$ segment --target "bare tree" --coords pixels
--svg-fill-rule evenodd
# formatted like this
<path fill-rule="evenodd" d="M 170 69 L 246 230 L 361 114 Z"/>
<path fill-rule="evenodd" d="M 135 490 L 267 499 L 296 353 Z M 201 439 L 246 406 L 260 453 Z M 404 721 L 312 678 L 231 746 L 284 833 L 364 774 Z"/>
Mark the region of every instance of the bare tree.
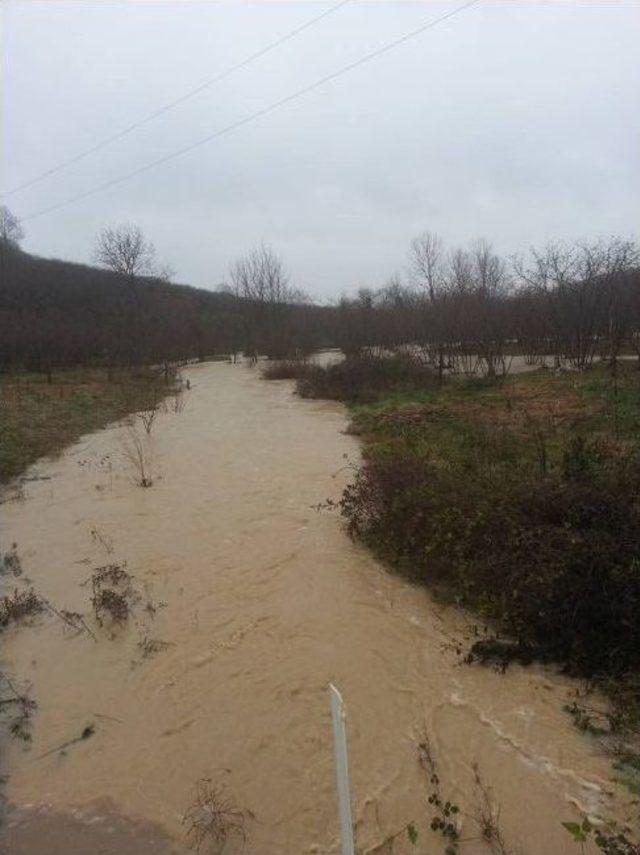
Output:
<path fill-rule="evenodd" d="M 0 294 L 5 294 L 5 288 L 10 251 L 17 248 L 19 243 L 24 237 L 24 232 L 18 218 L 4 204 L 0 208 Z"/>
<path fill-rule="evenodd" d="M 469 249 L 459 248 L 450 253 L 448 261 L 448 282 L 445 318 L 450 344 L 450 358 L 467 373 L 475 372 L 480 365 L 490 378 L 499 373 L 506 373 L 505 347 L 507 338 L 507 327 L 506 296 L 508 279 L 504 263 L 493 251 L 487 241 L 479 240 Z"/>
<path fill-rule="evenodd" d="M 247 350 L 253 361 L 257 358 L 258 353 L 262 351 L 268 355 L 282 358 L 288 355 L 287 351 L 294 346 L 289 322 L 292 304 L 304 302 L 304 295 L 289 285 L 289 275 L 281 258 L 269 247 L 264 244 L 237 260 L 231 267 L 230 276 L 233 290 L 236 296 L 246 301 L 246 311 L 248 315 Z"/>
<path fill-rule="evenodd" d="M 413 239 L 410 246 L 409 261 L 409 272 L 411 280 L 421 296 L 421 333 L 419 337 L 422 346 L 427 352 L 431 361 L 437 363 L 439 382 L 443 383 L 445 364 L 445 342 L 446 336 L 443 323 L 445 319 L 443 308 L 446 285 L 444 262 L 444 246 L 440 237 L 435 233 L 427 231 Z"/>
<path fill-rule="evenodd" d="M 403 284 L 398 274 L 394 274 L 379 291 L 376 296 L 375 303 L 379 317 L 375 330 L 376 343 L 387 351 L 397 350 L 418 338 L 419 329 L 411 322 L 416 313 L 416 294 Z"/>
<path fill-rule="evenodd" d="M 125 277 L 132 278 L 138 276 L 154 274 L 155 268 L 155 250 L 153 244 L 146 240 L 141 230 L 137 225 L 129 224 L 123 224 L 116 227 L 106 227 L 98 234 L 94 251 L 94 260 L 99 264 Z"/>
<path fill-rule="evenodd" d="M 141 296 L 138 289 L 138 277 L 156 273 L 154 245 L 146 239 L 141 229 L 135 224 L 123 224 L 115 227 L 105 227 L 97 236 L 94 251 L 94 260 L 122 278 L 128 289 L 131 303 L 130 310 L 133 327 L 133 335 L 128 347 L 130 362 L 135 363 L 144 362 L 143 343 L 146 338 L 145 331 L 145 321 Z M 111 356 L 108 355 L 109 375 L 111 375 Z"/>
<path fill-rule="evenodd" d="M 546 304 L 550 332 L 553 338 L 555 353 L 579 370 L 588 368 L 603 343 L 611 359 L 616 360 L 623 340 L 627 334 L 631 316 L 622 284 L 625 273 L 633 269 L 638 262 L 638 249 L 632 241 L 612 239 L 608 241 L 583 242 L 571 245 L 560 243 L 549 244 L 540 252 L 532 250 L 532 263 L 528 266 L 521 262 L 515 267 L 520 279 L 529 285 Z"/>
<path fill-rule="evenodd" d="M 149 438 L 150 429 L 146 431 L 147 435 L 146 439 L 138 430 L 136 424 L 132 421 L 127 425 L 126 434 L 121 438 L 122 454 L 130 466 L 135 476 L 135 483 L 143 488 L 147 488 L 153 485 L 151 474 L 152 449 Z"/>
<path fill-rule="evenodd" d="M 157 279 L 166 284 L 170 284 L 172 281 L 176 273 L 175 269 L 168 263 L 164 262 L 156 266 L 154 272 Z"/>
<path fill-rule="evenodd" d="M 444 281 L 442 264 L 444 255 L 442 239 L 436 234 L 427 231 L 413 239 L 410 246 L 410 259 L 409 264 L 411 279 L 417 287 L 426 292 L 431 303 L 435 302 L 438 292 Z"/>
<path fill-rule="evenodd" d="M 246 255 L 238 259 L 233 265 L 230 272 L 231 281 L 236 295 L 255 302 L 265 304 L 279 304 L 291 299 L 292 291 L 288 286 L 289 276 L 280 257 L 269 247 L 263 244 Z"/>
<path fill-rule="evenodd" d="M 9 244 L 15 246 L 24 238 L 24 231 L 18 218 L 11 212 L 7 206 L 3 205 L 0 208 L 0 241 L 4 244 Z"/>
<path fill-rule="evenodd" d="M 639 250 L 634 241 L 613 238 L 607 241 L 600 240 L 590 244 L 582 244 L 582 251 L 588 261 L 588 273 L 599 281 L 605 293 L 606 306 L 602 336 L 604 341 L 603 356 L 608 357 L 615 373 L 618 358 L 625 339 L 632 337 L 633 315 L 632 305 L 633 301 L 632 296 L 635 290 L 631 283 L 629 272 L 637 269 L 640 258 Z"/>
<path fill-rule="evenodd" d="M 472 249 L 471 260 L 472 291 L 470 304 L 471 310 L 468 320 L 471 340 L 480 362 L 485 369 L 488 377 L 493 378 L 498 372 L 504 375 L 507 371 L 507 363 L 505 357 L 505 347 L 509 336 L 508 317 L 506 310 L 506 298 L 509 282 L 506 268 L 502 259 L 494 253 L 490 244 L 484 240 L 479 240 Z"/>

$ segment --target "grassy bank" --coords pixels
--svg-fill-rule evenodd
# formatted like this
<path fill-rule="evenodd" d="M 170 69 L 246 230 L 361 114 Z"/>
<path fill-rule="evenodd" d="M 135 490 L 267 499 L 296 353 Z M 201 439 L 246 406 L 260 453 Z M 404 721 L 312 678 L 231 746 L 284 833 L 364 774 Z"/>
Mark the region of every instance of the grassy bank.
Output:
<path fill-rule="evenodd" d="M 340 510 L 352 535 L 365 543 L 394 570 L 471 610 L 490 626 L 497 641 L 480 643 L 473 654 L 481 658 L 559 661 L 572 673 L 633 683 L 640 669 L 640 466 L 637 441 L 640 427 L 640 375 L 634 364 L 619 366 L 616 379 L 604 364 L 583 373 L 539 370 L 491 381 L 451 377 L 440 387 L 429 373 L 413 382 L 406 365 L 399 384 L 397 359 L 374 368 L 347 362 L 338 367 L 303 369 L 296 383 L 302 395 L 340 397 L 352 405 L 352 430 L 362 438 L 364 462 L 341 499 Z M 368 378 L 360 390 L 342 383 L 343 376 Z"/>
<path fill-rule="evenodd" d="M 43 375 L 18 373 L 0 376 L 0 484 L 5 482 L 21 473 L 38 458 L 45 455 L 54 455 L 84 434 L 95 430 L 132 412 L 153 409 L 172 388 L 157 373 L 142 369 L 114 372 L 111 380 L 107 379 L 106 371 L 99 369 L 74 369 L 55 372 L 50 384 Z"/>

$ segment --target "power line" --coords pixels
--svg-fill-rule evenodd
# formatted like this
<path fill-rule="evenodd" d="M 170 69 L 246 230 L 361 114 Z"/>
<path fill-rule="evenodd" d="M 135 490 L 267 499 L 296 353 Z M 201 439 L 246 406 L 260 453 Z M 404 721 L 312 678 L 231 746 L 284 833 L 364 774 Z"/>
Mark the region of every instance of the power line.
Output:
<path fill-rule="evenodd" d="M 197 148 L 236 130 L 315 90 L 325 84 L 386 53 L 428 30 L 478 4 L 481 0 L 470 0 L 457 8 L 434 19 L 369 53 L 359 59 L 268 105 L 195 142 L 174 151 L 126 174 L 107 181 L 75 196 L 21 218 L 23 222 L 42 216 L 87 198 L 131 179 L 145 172 L 192 151 Z"/>
<path fill-rule="evenodd" d="M 7 196 L 18 193 L 46 179 L 60 171 L 95 153 L 121 139 L 140 127 L 164 114 L 242 69 L 288 41 L 352 1 L 353 0 L 341 0 L 328 9 L 285 34 L 249 56 L 218 74 L 136 121 L 73 156 L 46 170 L 23 183 L 1 194 Z"/>

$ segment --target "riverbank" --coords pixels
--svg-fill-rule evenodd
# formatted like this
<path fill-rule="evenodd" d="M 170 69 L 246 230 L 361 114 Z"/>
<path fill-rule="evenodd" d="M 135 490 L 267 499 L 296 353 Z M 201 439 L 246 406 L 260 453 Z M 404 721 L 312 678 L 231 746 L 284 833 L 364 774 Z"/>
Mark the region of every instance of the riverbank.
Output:
<path fill-rule="evenodd" d="M 352 536 L 362 542 L 398 574 L 427 587 L 442 601 L 470 609 L 486 626 L 484 635 L 471 646 L 468 657 L 505 668 L 512 662 L 555 662 L 605 691 L 612 705 L 575 704 L 570 711 L 578 727 L 619 740 L 612 751 L 635 789 L 640 782 L 637 745 L 640 728 L 640 570 L 640 470 L 637 439 L 640 426 L 640 376 L 635 363 L 620 362 L 615 373 L 603 363 L 583 372 L 538 369 L 498 379 L 449 377 L 444 384 L 404 356 L 385 359 L 346 360 L 342 365 L 269 368 L 267 374 L 297 376 L 297 393 L 306 398 L 338 397 L 351 405 L 350 432 L 362 440 L 364 460 L 337 505 Z"/>
<path fill-rule="evenodd" d="M 163 377 L 148 369 L 114 369 L 109 378 L 105 369 L 78 368 L 53 372 L 49 381 L 45 375 L 23 372 L 0 375 L 0 409 L 2 413 L 2 429 L 0 433 L 0 485 L 21 474 L 36 460 L 45 456 L 54 456 L 80 437 L 134 412 L 154 409 L 174 388 L 173 376 L 166 384 Z"/>
<path fill-rule="evenodd" d="M 363 441 L 364 463 L 338 504 L 351 534 L 367 544 L 396 571 L 428 586 L 460 605 L 472 608 L 499 633 L 514 637 L 513 656 L 559 661 L 583 676 L 628 674 L 640 670 L 640 634 L 634 616 L 640 606 L 640 518 L 639 514 L 640 474 L 637 439 L 640 422 L 640 377 L 635 366 L 619 364 L 615 375 L 602 364 L 582 373 L 542 369 L 498 379 L 450 377 L 440 385 L 434 373 L 410 357 L 352 359 L 330 367 L 299 366 L 296 391 L 306 398 L 337 397 L 352 405 L 351 431 Z M 265 372 L 278 376 L 277 366 Z"/>

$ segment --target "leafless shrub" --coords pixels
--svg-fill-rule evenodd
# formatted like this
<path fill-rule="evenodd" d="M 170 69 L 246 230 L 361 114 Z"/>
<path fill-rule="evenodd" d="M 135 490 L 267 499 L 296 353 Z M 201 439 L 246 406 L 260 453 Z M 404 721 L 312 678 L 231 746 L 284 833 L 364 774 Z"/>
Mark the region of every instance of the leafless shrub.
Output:
<path fill-rule="evenodd" d="M 11 735 L 26 742 L 31 740 L 30 726 L 31 722 L 31 717 L 37 706 L 36 702 L 28 696 L 27 692 L 19 692 L 6 674 L 0 671 L 0 679 L 6 686 L 5 692 L 0 697 L 0 712 L 9 711 L 9 730 Z"/>
<path fill-rule="evenodd" d="M 103 615 L 106 613 L 110 616 L 111 620 L 118 623 L 125 623 L 129 616 L 129 605 L 125 597 L 120 593 L 111 589 L 105 589 L 99 591 L 92 599 L 96 619 L 99 624 L 103 626 Z"/>
<path fill-rule="evenodd" d="M 183 389 L 181 387 L 171 398 L 171 408 L 175 414 L 180 414 L 184 409 L 185 403 L 186 401 Z"/>
<path fill-rule="evenodd" d="M 478 764 L 474 762 L 472 765 L 476 790 L 478 799 L 473 818 L 478 826 L 482 840 L 486 842 L 494 855 L 511 855 L 507 848 L 500 825 L 501 806 L 495 801 L 491 790 L 484 781 L 481 776 Z"/>
<path fill-rule="evenodd" d="M 17 622 L 26 616 L 38 613 L 42 611 L 44 606 L 42 601 L 32 588 L 21 593 L 15 588 L 13 594 L 5 596 L 0 599 L 0 627 L 5 627 L 12 621 Z"/>
<path fill-rule="evenodd" d="M 128 425 L 126 435 L 123 439 L 122 444 L 123 452 L 124 456 L 134 471 L 136 476 L 136 483 L 140 486 L 146 488 L 151 487 L 153 483 L 150 473 L 151 456 L 149 447 L 144 438 L 139 434 L 134 425 Z"/>
<path fill-rule="evenodd" d="M 161 401 L 160 408 L 163 413 L 169 413 L 180 414 L 183 410 L 186 402 L 185 391 L 191 388 L 188 380 L 184 381 L 180 377 L 175 380 L 171 393 Z"/>
<path fill-rule="evenodd" d="M 96 569 L 90 578 L 93 595 L 91 599 L 96 620 L 99 625 L 103 626 L 104 618 L 108 615 L 112 623 L 125 623 L 130 615 L 130 602 L 133 596 L 133 590 L 131 586 L 132 577 L 121 565 L 111 564 Z"/>
<path fill-rule="evenodd" d="M 114 564 L 110 564 L 96 569 L 92 575 L 91 580 L 94 591 L 98 588 L 106 584 L 117 585 L 127 585 L 131 582 L 132 576 L 126 571 L 122 565 Z"/>
<path fill-rule="evenodd" d="M 22 568 L 19 556 L 17 550 L 17 544 L 13 542 L 11 549 L 5 553 L 0 552 L 0 575 L 12 575 L 16 577 L 22 575 Z"/>
<path fill-rule="evenodd" d="M 96 642 L 97 640 L 96 636 L 86 623 L 82 614 L 71 610 L 63 609 L 59 610 L 46 600 L 42 600 L 43 604 L 50 612 L 56 616 L 67 626 L 79 634 L 82 633 L 89 635 Z"/>
<path fill-rule="evenodd" d="M 136 417 L 142 424 L 147 435 L 150 435 L 152 430 L 155 419 L 158 412 L 157 406 L 152 408 L 136 413 Z"/>
<path fill-rule="evenodd" d="M 192 803 L 183 816 L 183 824 L 186 828 L 186 836 L 189 847 L 199 852 L 204 845 L 211 844 L 220 853 L 228 841 L 234 838 L 240 840 L 243 845 L 246 841 L 245 820 L 244 813 L 238 808 L 233 798 L 227 795 L 224 786 L 213 784 L 210 778 L 203 778 L 196 783 L 194 798 Z"/>
<path fill-rule="evenodd" d="M 93 541 L 103 547 L 105 551 L 108 555 L 112 554 L 114 550 L 113 543 L 110 538 L 101 532 L 94 526 L 91 530 L 90 534 Z"/>
<path fill-rule="evenodd" d="M 149 658 L 167 649 L 172 646 L 172 642 L 168 642 L 158 639 L 149 638 L 145 636 L 142 640 L 138 642 L 138 646 L 142 653 L 143 658 Z"/>

